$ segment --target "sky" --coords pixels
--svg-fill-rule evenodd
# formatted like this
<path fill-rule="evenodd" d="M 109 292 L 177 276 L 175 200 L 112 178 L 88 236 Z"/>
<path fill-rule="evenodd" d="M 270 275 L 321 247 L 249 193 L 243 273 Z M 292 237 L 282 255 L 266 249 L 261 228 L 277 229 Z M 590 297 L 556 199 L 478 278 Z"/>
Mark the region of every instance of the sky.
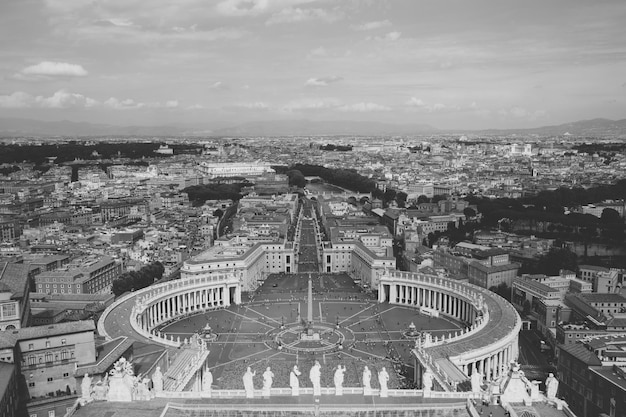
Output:
<path fill-rule="evenodd" d="M 173 125 L 228 126 L 250 121 L 298 120 L 330 120 L 375 121 L 398 124 L 424 123 L 442 129 L 524 128 L 596 118 L 626 119 L 626 0 L 126 0 L 0 0 L 0 117 L 81 121 L 122 125 Z"/>

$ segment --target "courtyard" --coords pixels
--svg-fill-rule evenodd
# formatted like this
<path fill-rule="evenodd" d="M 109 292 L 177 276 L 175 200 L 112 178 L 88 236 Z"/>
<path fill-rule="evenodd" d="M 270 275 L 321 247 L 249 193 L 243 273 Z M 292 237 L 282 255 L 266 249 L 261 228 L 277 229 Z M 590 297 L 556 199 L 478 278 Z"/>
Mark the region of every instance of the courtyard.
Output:
<path fill-rule="evenodd" d="M 322 366 L 322 387 L 332 387 L 334 370 L 340 364 L 346 367 L 344 386 L 360 386 L 363 367 L 367 365 L 373 374 L 372 387 L 378 388 L 377 372 L 383 367 L 389 372 L 389 388 L 414 388 L 411 350 L 415 344 L 414 338 L 406 336 L 409 326 L 412 322 L 418 332 L 428 332 L 435 336 L 462 329 L 461 324 L 446 318 L 435 318 L 420 314 L 417 309 L 377 302 L 375 294 L 363 292 L 346 274 L 301 273 L 301 274 L 271 274 L 254 293 L 244 294 L 244 304 L 185 317 L 161 327 L 162 332 L 184 340 L 200 332 L 208 324 L 217 338 L 208 342 L 209 355 L 207 363 L 212 371 L 215 389 L 239 389 L 243 387 L 242 376 L 249 365 L 256 374 L 254 378 L 255 388 L 262 388 L 262 372 L 268 367 L 275 373 L 274 387 L 289 387 L 289 372 L 296 363 L 302 373 L 300 380 L 300 387 L 311 387 L 307 373 L 316 359 Z M 320 335 L 320 341 L 302 341 L 300 335 L 307 321 L 308 307 L 307 293 L 309 274 L 312 281 L 313 301 L 312 305 L 313 323 Z"/>

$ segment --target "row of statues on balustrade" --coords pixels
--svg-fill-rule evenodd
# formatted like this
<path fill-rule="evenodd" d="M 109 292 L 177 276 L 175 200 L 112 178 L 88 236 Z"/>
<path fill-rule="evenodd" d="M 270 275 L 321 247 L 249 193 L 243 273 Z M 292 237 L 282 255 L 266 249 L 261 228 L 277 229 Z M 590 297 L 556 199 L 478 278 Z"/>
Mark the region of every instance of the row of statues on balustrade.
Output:
<path fill-rule="evenodd" d="M 132 364 L 122 357 L 103 379 L 92 385 L 92 379 L 88 374 L 84 375 L 81 385 L 81 403 L 84 404 L 94 400 L 123 401 L 147 401 L 159 395 L 164 389 L 164 377 L 158 365 L 151 378 L 134 374 Z M 504 384 L 508 377 L 513 377 L 520 381 L 520 395 L 525 396 L 524 391 L 528 391 L 529 397 L 537 397 L 531 391 L 537 389 L 537 385 L 527 380 L 516 362 L 512 362 L 509 370 L 500 377 L 499 385 Z M 309 380 L 313 388 L 313 396 L 321 396 L 321 385 L 322 367 L 319 361 L 315 361 L 309 372 Z M 333 376 L 334 394 L 338 396 L 343 395 L 345 366 L 340 364 L 335 368 Z M 247 398 L 254 398 L 255 392 L 253 379 L 257 372 L 248 367 L 242 378 L 245 393 Z M 290 371 L 289 384 L 292 396 L 300 396 L 300 382 L 299 377 L 303 374 L 295 364 Z M 262 397 L 269 397 L 275 376 L 269 366 L 262 374 L 263 382 L 261 393 Z M 372 371 L 365 365 L 361 375 L 363 395 L 368 396 L 373 395 L 372 384 Z M 388 384 L 390 376 L 383 366 L 377 374 L 380 397 L 388 397 Z M 558 388 L 558 380 L 551 373 L 545 382 L 547 400 L 555 400 Z M 483 393 L 483 375 L 476 370 L 470 377 L 472 393 Z M 211 371 L 205 367 L 201 380 L 201 390 L 210 395 L 213 379 Z M 434 376 L 427 368 L 422 375 L 422 388 L 425 394 L 429 393 L 433 388 Z M 507 396 L 506 389 L 498 390 Z M 507 382 L 512 388 L 514 383 Z"/>
<path fill-rule="evenodd" d="M 321 381 L 322 367 L 317 359 L 309 372 L 309 380 L 312 384 L 314 396 L 321 396 Z M 339 396 L 343 395 L 344 375 L 346 371 L 346 367 L 340 364 L 335 369 L 333 377 L 334 388 L 335 395 Z M 253 378 L 257 372 L 248 367 L 242 378 L 245 392 L 247 398 L 254 398 L 254 387 Z M 299 378 L 302 373 L 299 369 L 297 365 L 294 365 L 290 373 L 289 382 L 292 396 L 299 396 L 300 392 L 300 385 Z M 274 377 L 271 367 L 267 367 L 262 375 L 263 379 L 262 394 L 263 397 L 269 397 L 273 383 Z M 389 374 L 383 366 L 377 375 L 380 388 L 380 397 L 388 397 L 388 388 Z M 372 376 L 372 372 L 366 365 L 362 372 L 362 382 L 363 394 L 367 396 L 372 395 L 372 389 L 371 384 Z"/>

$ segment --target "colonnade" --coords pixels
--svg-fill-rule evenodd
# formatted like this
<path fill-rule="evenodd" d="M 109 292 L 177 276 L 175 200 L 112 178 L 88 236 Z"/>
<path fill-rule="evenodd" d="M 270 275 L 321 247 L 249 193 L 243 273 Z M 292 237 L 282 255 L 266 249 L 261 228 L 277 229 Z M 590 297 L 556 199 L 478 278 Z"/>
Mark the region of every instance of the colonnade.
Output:
<path fill-rule="evenodd" d="M 183 290 L 176 293 L 164 293 L 162 297 L 150 303 L 137 318 L 139 326 L 146 331 L 150 331 L 161 324 L 187 314 L 204 311 L 221 307 L 227 307 L 231 305 L 231 301 L 236 304 L 241 304 L 241 290 L 239 285 L 220 285 L 220 286 L 200 288 L 190 288 L 186 291 Z M 231 298 L 231 291 L 233 292 L 232 301 Z"/>
<path fill-rule="evenodd" d="M 433 311 L 464 323 L 464 328 L 459 334 L 447 335 L 434 343 L 427 342 L 415 347 L 415 378 L 418 385 L 421 380 L 421 375 L 426 368 L 439 378 L 444 390 L 454 389 L 455 384 L 462 382 L 473 374 L 480 373 L 488 381 L 496 379 L 509 369 L 509 364 L 519 358 L 518 336 L 521 322 L 517 313 L 506 301 L 481 288 L 468 284 L 432 275 L 397 271 L 388 271 L 381 278 L 379 284 L 379 302 L 384 302 Z M 445 359 L 458 371 L 447 369 L 434 361 Z"/>
<path fill-rule="evenodd" d="M 462 365 L 463 373 L 469 376 L 476 372 L 481 373 L 485 379 L 489 381 L 498 378 L 509 369 L 510 362 L 517 360 L 519 352 L 517 343 L 508 345 L 495 353 L 485 353 L 485 355 L 477 359 L 473 359 L 472 361 Z"/>
<path fill-rule="evenodd" d="M 429 288 L 416 285 L 404 284 L 395 284 L 381 284 L 379 291 L 379 302 L 384 302 L 386 298 L 387 285 L 389 294 L 389 302 L 392 304 L 398 304 L 417 307 L 424 307 L 438 311 L 451 317 L 464 322 L 472 323 L 477 315 L 474 307 L 472 303 L 456 294 L 452 294 L 436 288 Z"/>

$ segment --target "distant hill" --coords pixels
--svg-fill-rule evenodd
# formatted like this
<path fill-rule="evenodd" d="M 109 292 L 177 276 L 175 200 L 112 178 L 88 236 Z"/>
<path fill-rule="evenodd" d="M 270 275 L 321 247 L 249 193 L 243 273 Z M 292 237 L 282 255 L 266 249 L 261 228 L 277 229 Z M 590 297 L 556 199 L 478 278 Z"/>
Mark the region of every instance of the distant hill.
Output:
<path fill-rule="evenodd" d="M 44 137 L 61 136 L 313 136 L 336 135 L 376 136 L 385 135 L 405 135 L 439 133 L 447 132 L 425 124 L 394 124 L 369 121 L 321 121 L 299 120 L 265 121 L 249 122 L 231 126 L 223 121 L 206 126 L 191 125 L 169 126 L 120 126 L 67 121 L 43 121 L 14 118 L 0 118 L 0 136 L 5 137 L 28 136 Z M 626 119 L 615 120 L 597 118 L 558 125 L 524 129 L 496 129 L 463 131 L 468 133 L 496 135 L 510 135 L 515 134 L 524 135 L 533 134 L 543 136 L 559 136 L 567 133 L 578 136 L 626 136 Z"/>
<path fill-rule="evenodd" d="M 8 137 L 23 136 L 38 136 L 42 137 L 63 136 L 104 136 L 108 135 L 127 136 L 159 136 L 180 135 L 184 134 L 185 129 L 168 126 L 119 126 L 103 124 L 96 124 L 81 122 L 74 122 L 65 120 L 61 121 L 41 121 L 29 119 L 9 118 L 2 118 L 0 121 L 0 136 Z"/>
<path fill-rule="evenodd" d="M 622 136 L 626 135 L 626 119 L 616 120 L 612 120 L 600 118 L 579 121 L 558 125 L 524 129 L 493 129 L 477 131 L 476 133 L 509 135 L 514 134 L 534 134 L 542 136 L 558 136 L 568 133 L 575 136 Z"/>
<path fill-rule="evenodd" d="M 344 135 L 374 136 L 379 135 L 406 135 L 438 131 L 434 127 L 424 124 L 398 125 L 378 122 L 344 121 L 321 121 L 299 120 L 286 120 L 284 121 L 270 121 L 250 122 L 232 127 L 214 130 L 214 134 L 221 136 L 301 136 Z"/>

